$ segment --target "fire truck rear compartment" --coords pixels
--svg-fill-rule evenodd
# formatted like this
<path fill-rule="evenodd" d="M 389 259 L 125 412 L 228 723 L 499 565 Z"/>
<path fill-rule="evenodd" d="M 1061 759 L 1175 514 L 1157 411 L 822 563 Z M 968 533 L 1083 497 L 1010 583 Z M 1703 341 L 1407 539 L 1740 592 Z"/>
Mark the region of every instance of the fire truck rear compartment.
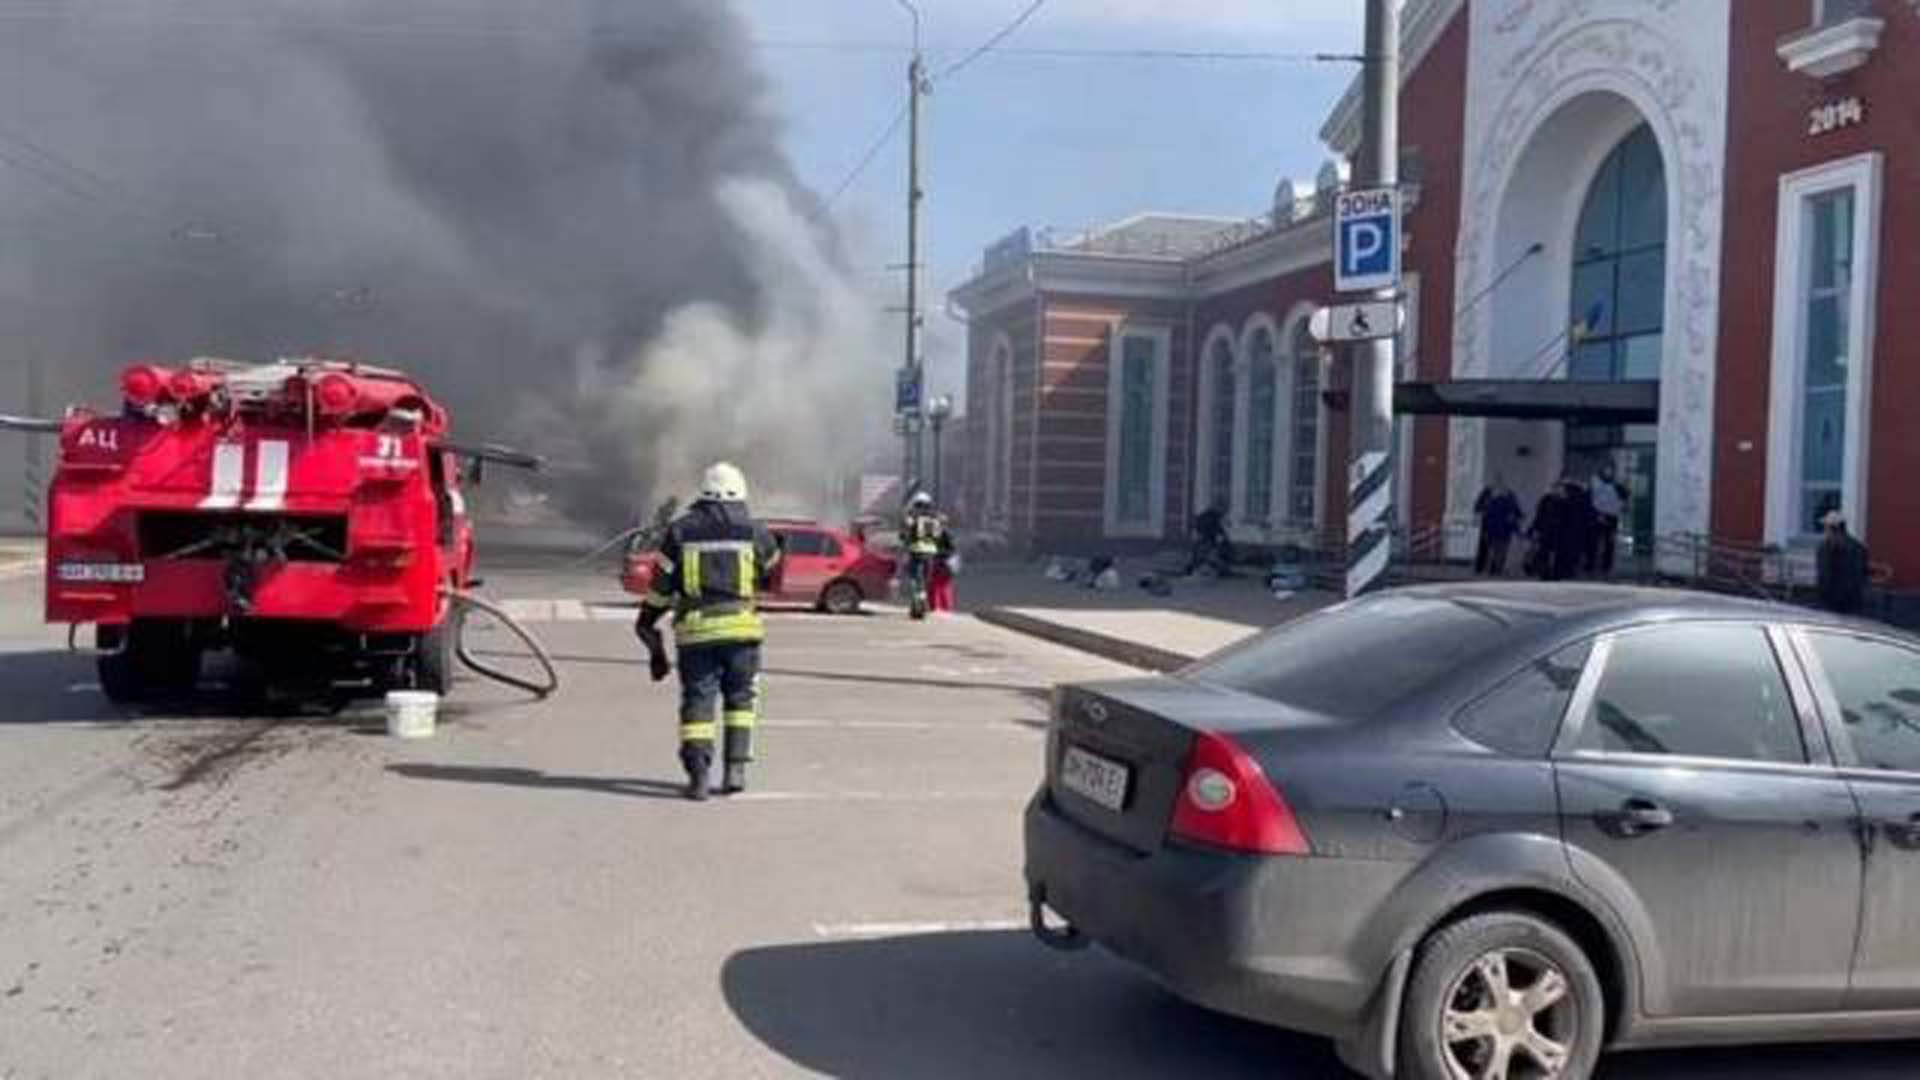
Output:
<path fill-rule="evenodd" d="M 137 518 L 136 530 L 140 556 L 144 559 L 189 559 L 224 560 L 263 546 L 288 562 L 335 563 L 345 561 L 349 523 L 345 515 L 303 515 L 209 511 L 144 511 Z"/>

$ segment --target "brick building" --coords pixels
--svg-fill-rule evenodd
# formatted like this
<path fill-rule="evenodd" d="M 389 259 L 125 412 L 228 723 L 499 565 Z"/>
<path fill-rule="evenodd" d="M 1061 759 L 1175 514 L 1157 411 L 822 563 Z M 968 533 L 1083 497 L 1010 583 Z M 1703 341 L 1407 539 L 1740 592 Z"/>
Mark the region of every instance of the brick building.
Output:
<path fill-rule="evenodd" d="M 1402 138 L 1408 321 L 1400 353 L 1399 515 L 1416 532 L 1451 526 L 1457 552 L 1476 492 L 1498 473 L 1531 502 L 1558 475 L 1612 467 L 1630 493 L 1624 530 L 1643 552 L 1683 535 L 1804 549 L 1822 512 L 1840 507 L 1906 587 L 1920 582 L 1920 439 L 1904 429 L 1902 404 L 1920 400 L 1920 177 L 1920 0 L 1408 0 L 1403 16 Z M 1196 507 L 1223 500 L 1242 539 L 1267 543 L 1312 536 L 1344 522 L 1345 370 L 1306 338 L 1305 319 L 1330 297 L 1328 204 L 1340 170 L 1327 168 L 1310 191 L 1283 181 L 1270 211 L 1246 222 L 1148 214 L 1073 238 L 1018 233 L 996 245 L 953 299 L 970 316 L 968 399 L 973 420 L 963 505 L 1036 548 L 1080 548 L 1177 543 Z M 1322 135 L 1339 158 L 1359 139 L 1357 89 L 1335 106 Z"/>

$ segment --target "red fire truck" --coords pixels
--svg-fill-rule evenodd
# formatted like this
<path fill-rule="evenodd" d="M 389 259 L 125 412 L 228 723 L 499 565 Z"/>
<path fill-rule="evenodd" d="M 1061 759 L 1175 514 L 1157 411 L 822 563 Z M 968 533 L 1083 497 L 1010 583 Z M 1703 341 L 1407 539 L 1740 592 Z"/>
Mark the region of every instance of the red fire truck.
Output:
<path fill-rule="evenodd" d="M 50 622 L 95 625 L 101 687 L 116 702 L 143 702 L 180 697 L 194 689 L 209 650 L 232 649 L 242 678 L 281 691 L 417 688 L 445 693 L 451 684 L 458 630 L 458 603 L 471 583 L 475 544 L 460 492 L 465 468 L 485 459 L 532 467 L 534 460 L 494 446 L 464 447 L 448 441 L 449 417 L 417 382 L 397 372 L 337 361 L 302 360 L 256 365 L 199 359 L 183 365 L 135 364 L 122 373 L 120 407 L 107 412 L 78 407 L 40 429 L 59 434 L 59 461 L 48 496 L 46 616 Z"/>

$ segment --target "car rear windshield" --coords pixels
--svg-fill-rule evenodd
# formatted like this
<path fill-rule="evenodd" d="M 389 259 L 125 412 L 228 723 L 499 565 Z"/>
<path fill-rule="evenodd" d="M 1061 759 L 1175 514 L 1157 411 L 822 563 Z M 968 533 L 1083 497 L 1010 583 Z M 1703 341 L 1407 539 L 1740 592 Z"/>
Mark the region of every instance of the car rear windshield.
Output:
<path fill-rule="evenodd" d="M 1281 626 L 1184 670 L 1185 677 L 1234 689 L 1324 715 L 1362 719 L 1373 717 L 1471 662 L 1496 652 L 1546 616 L 1513 606 L 1460 597 L 1386 595 L 1343 604 Z"/>

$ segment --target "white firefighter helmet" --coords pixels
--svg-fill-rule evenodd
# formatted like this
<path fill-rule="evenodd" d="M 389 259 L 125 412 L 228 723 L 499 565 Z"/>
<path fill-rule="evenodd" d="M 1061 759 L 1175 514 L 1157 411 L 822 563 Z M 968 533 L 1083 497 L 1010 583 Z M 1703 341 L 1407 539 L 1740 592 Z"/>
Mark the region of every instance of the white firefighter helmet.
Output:
<path fill-rule="evenodd" d="M 745 476 L 739 468 L 728 462 L 719 462 L 710 466 L 704 473 L 698 497 L 703 501 L 742 502 L 748 499 L 748 486 Z"/>
<path fill-rule="evenodd" d="M 909 500 L 908 507 L 915 509 L 927 509 L 933 505 L 933 499 L 931 494 L 923 490 L 914 493 Z"/>

